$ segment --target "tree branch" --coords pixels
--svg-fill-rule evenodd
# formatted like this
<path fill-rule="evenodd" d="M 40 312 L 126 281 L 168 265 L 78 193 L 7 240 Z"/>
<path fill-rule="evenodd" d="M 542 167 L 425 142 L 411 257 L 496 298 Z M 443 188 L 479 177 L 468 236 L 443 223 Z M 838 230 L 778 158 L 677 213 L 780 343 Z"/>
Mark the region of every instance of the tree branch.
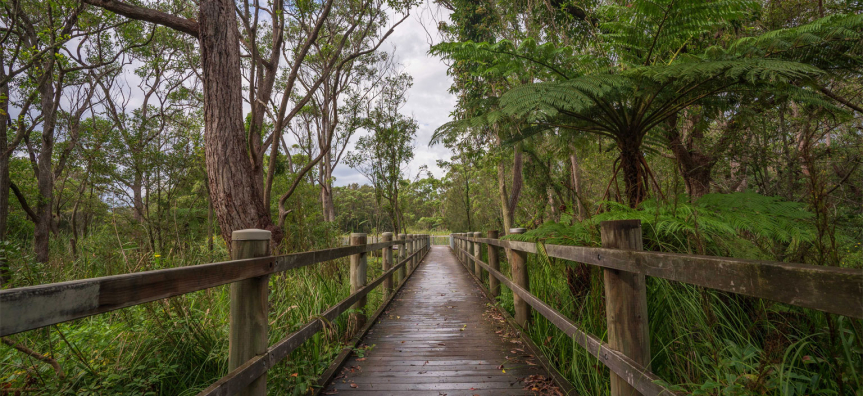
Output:
<path fill-rule="evenodd" d="M 113 0 L 81 0 L 85 3 L 104 9 L 129 18 L 158 24 L 190 35 L 197 38 L 199 35 L 199 26 L 198 22 L 159 11 L 133 5 L 124 2 Z"/>
<path fill-rule="evenodd" d="M 26 198 L 15 183 L 10 181 L 9 185 L 24 210 L 28 216 L 34 223 L 38 223 L 38 218 L 33 210 L 27 202 Z"/>
<path fill-rule="evenodd" d="M 820 91 L 830 98 L 848 107 L 860 113 L 863 113 L 863 108 L 836 94 L 827 88 L 825 87 L 819 87 Z"/>

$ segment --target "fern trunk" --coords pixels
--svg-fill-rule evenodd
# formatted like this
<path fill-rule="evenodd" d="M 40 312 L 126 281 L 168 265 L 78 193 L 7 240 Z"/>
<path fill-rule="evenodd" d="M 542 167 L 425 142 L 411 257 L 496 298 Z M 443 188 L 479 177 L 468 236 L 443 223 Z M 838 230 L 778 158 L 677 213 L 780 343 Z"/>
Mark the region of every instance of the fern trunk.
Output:
<path fill-rule="evenodd" d="M 625 191 L 628 205 L 633 208 L 637 207 L 647 196 L 647 187 L 644 182 L 646 173 L 644 166 L 645 162 L 640 148 L 641 144 L 640 140 L 633 136 L 618 140 L 618 145 L 620 150 L 621 168 L 625 185 Z"/>

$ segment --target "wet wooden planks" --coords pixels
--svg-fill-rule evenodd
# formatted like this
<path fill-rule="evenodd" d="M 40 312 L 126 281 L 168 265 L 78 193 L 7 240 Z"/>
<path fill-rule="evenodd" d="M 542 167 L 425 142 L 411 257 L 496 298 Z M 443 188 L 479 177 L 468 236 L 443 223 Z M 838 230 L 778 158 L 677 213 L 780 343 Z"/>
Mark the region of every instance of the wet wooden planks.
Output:
<path fill-rule="evenodd" d="M 447 246 L 433 246 L 430 253 L 399 293 L 389 308 L 363 339 L 362 345 L 368 347 L 363 356 L 353 355 L 347 360 L 341 372 L 324 390 L 323 394 L 377 395 L 532 395 L 532 380 L 548 378 L 547 373 L 532 356 L 526 353 L 515 331 L 500 319 L 462 265 L 458 263 Z"/>

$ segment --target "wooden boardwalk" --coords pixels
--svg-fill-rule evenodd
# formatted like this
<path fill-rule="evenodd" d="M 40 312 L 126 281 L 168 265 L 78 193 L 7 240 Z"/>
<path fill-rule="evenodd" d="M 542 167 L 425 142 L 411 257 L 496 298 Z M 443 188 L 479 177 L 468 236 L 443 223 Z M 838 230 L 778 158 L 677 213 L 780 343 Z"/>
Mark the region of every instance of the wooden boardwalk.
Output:
<path fill-rule="evenodd" d="M 324 389 L 324 394 L 379 395 L 530 395 L 549 392 L 550 377 L 535 358 L 527 352 L 517 334 L 488 302 L 465 268 L 459 263 L 448 246 L 433 246 L 430 252 L 384 313 L 372 327 L 362 341 L 362 345 L 370 347 L 362 358 L 354 354 L 345 363 L 340 373 Z"/>

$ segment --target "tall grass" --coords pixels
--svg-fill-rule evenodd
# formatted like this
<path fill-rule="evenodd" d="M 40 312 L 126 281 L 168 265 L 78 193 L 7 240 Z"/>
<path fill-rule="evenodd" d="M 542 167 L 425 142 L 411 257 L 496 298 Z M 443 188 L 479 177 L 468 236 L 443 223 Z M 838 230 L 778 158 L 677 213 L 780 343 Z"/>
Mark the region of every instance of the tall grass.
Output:
<path fill-rule="evenodd" d="M 860 395 L 863 390 L 863 321 L 656 278 L 648 278 L 647 288 L 652 370 L 672 388 L 696 395 Z M 646 250 L 684 252 L 699 249 L 708 253 L 761 259 L 781 249 L 783 255 L 793 258 L 794 247 L 805 249 L 809 230 L 796 221 L 807 217 L 799 208 L 764 197 L 747 196 L 760 224 L 746 223 L 747 209 L 738 205 L 731 216 L 724 215 L 714 201 L 707 200 L 703 205 L 679 204 L 672 208 L 648 204 L 640 211 L 623 208 L 606 212 L 590 221 L 568 225 L 560 223 L 548 224 L 526 235 L 509 237 L 522 240 L 545 240 L 551 243 L 599 246 L 598 221 L 622 218 L 642 219 Z M 580 329 L 607 341 L 607 332 L 602 269 L 537 254 L 528 256 L 530 291 L 575 322 Z M 578 392 L 585 395 L 605 395 L 609 393 L 609 369 L 535 311 L 527 332 L 548 358 L 573 384 Z M 496 303 L 513 314 L 512 293 L 504 285 Z M 505 254 L 501 254 L 501 272 L 510 274 Z M 861 268 L 860 263 L 848 262 L 851 267 Z"/>
<path fill-rule="evenodd" d="M 0 346 L 0 391 L 21 390 L 28 394 L 63 395 L 67 394 L 194 395 L 227 373 L 229 286 L 222 286 L 6 337 L 10 341 L 55 360 L 63 370 L 63 379 L 50 365 L 6 345 Z M 14 274 L 12 287 L 24 286 L 220 261 L 226 260 L 227 254 L 223 244 L 210 253 L 203 244 L 163 253 L 143 253 L 132 244 L 123 245 L 111 232 L 94 234 L 78 243 L 79 256 L 71 261 L 68 244 L 53 241 L 51 257 L 57 257 L 48 264 L 36 264 L 24 247 L 9 246 L 7 253 Z M 270 280 L 269 315 L 269 344 L 277 342 L 350 294 L 348 258 L 275 274 Z M 269 371 L 268 388 L 271 395 L 298 395 L 306 393 L 345 345 L 346 314 L 341 316 Z M 375 311 L 384 300 L 380 287 L 368 295 L 367 315 Z M 369 281 L 382 273 L 379 255 L 369 254 Z"/>

